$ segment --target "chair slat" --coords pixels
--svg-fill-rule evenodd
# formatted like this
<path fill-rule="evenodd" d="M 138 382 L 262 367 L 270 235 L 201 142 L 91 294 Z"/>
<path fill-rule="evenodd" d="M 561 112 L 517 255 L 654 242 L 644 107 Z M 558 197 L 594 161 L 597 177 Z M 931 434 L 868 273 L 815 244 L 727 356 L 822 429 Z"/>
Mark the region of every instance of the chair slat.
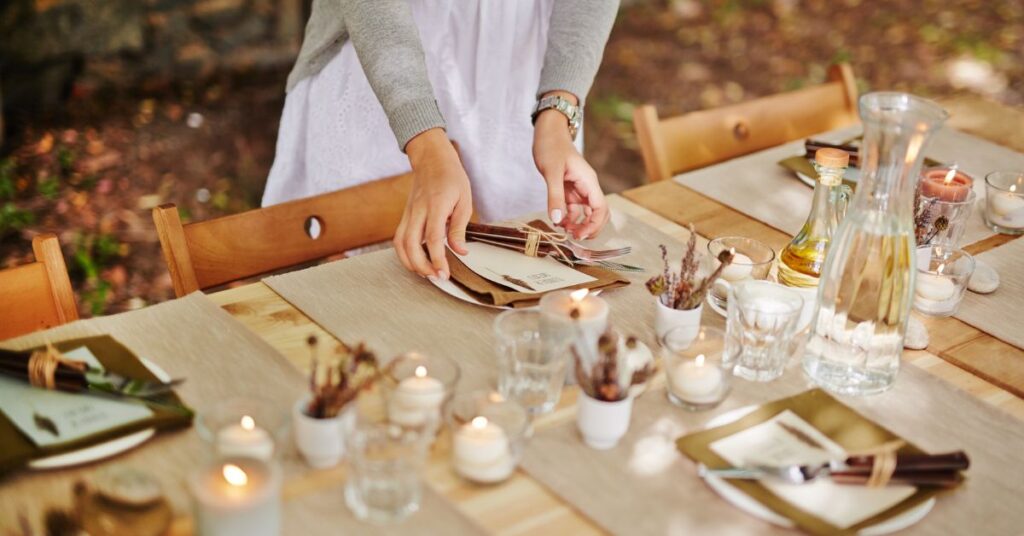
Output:
<path fill-rule="evenodd" d="M 57 238 L 53 234 L 39 235 L 32 241 L 37 261 L 32 263 L 0 271 L 0 340 L 59 325 L 78 319 L 76 302 Z"/>

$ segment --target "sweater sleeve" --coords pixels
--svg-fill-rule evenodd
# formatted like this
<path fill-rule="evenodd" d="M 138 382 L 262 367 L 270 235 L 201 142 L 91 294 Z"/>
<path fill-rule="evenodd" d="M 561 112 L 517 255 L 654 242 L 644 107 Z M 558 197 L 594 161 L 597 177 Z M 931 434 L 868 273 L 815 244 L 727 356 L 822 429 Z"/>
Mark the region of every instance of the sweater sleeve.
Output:
<path fill-rule="evenodd" d="M 555 0 L 551 13 L 547 45 L 537 97 L 553 90 L 567 91 L 577 96 L 582 106 L 600 65 L 604 49 L 618 10 L 619 0 Z"/>
<path fill-rule="evenodd" d="M 387 116 L 400 148 L 404 151 L 408 141 L 420 133 L 431 128 L 446 126 L 437 104 L 427 73 L 423 48 L 409 6 L 405 0 L 341 0 L 346 28 L 360 63 L 372 88 Z"/>

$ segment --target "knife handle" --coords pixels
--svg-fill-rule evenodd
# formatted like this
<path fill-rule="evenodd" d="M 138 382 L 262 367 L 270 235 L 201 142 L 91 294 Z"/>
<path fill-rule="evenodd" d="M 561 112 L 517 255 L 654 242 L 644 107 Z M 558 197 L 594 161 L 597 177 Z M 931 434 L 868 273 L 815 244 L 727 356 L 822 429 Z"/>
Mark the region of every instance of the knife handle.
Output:
<path fill-rule="evenodd" d="M 956 451 L 952 452 L 932 455 L 924 454 L 897 454 L 896 472 L 947 470 L 964 470 L 969 468 L 970 462 L 968 457 L 964 451 Z M 874 456 L 851 456 L 846 461 L 846 465 L 854 472 L 869 472 L 874 463 Z"/>
<path fill-rule="evenodd" d="M 962 481 L 960 472 L 955 470 L 937 471 L 902 471 L 897 470 L 892 476 L 889 483 L 894 484 L 916 485 L 921 486 L 954 487 Z M 833 482 L 841 484 L 863 485 L 868 482 L 871 474 L 860 472 L 848 472 L 842 471 L 830 473 L 830 477 Z"/>
<path fill-rule="evenodd" d="M 514 228 L 491 225 L 470 222 L 467 226 L 466 231 L 483 234 L 502 236 L 522 240 L 526 240 L 526 233 L 525 233 Z"/>

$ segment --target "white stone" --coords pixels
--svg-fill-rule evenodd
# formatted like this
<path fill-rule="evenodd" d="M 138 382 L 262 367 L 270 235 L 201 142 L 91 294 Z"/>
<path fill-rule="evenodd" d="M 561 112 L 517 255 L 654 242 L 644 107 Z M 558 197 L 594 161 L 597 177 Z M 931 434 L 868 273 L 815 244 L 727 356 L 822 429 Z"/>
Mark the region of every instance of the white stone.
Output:
<path fill-rule="evenodd" d="M 975 259 L 976 265 L 972 276 L 968 284 L 968 289 L 973 292 L 983 294 L 994 292 L 999 287 L 1000 281 L 999 275 L 994 268 L 980 260 Z"/>
<path fill-rule="evenodd" d="M 908 324 L 904 341 L 904 347 L 909 349 L 920 350 L 927 348 L 929 341 L 929 334 L 923 322 L 915 316 L 911 315 L 908 320 Z"/>

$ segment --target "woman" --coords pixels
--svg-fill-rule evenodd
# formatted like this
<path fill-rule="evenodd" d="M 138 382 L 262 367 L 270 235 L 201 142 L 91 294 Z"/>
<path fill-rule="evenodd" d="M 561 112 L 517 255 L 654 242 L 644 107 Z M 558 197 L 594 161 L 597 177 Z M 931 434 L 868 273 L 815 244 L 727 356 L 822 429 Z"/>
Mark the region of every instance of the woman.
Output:
<path fill-rule="evenodd" d="M 339 189 L 413 170 L 413 187 L 393 243 L 403 266 L 425 277 L 446 279 L 450 273 L 444 253 L 446 241 L 457 253 L 465 254 L 465 229 L 475 205 L 484 221 L 505 219 L 544 209 L 545 197 L 550 218 L 580 240 L 595 235 L 608 220 L 609 212 L 595 174 L 574 142 L 585 96 L 593 80 L 618 7 L 617 0 L 314 0 L 301 51 L 289 78 L 276 155 L 262 202 L 267 205 Z M 448 139 L 458 142 L 458 154 Z"/>

